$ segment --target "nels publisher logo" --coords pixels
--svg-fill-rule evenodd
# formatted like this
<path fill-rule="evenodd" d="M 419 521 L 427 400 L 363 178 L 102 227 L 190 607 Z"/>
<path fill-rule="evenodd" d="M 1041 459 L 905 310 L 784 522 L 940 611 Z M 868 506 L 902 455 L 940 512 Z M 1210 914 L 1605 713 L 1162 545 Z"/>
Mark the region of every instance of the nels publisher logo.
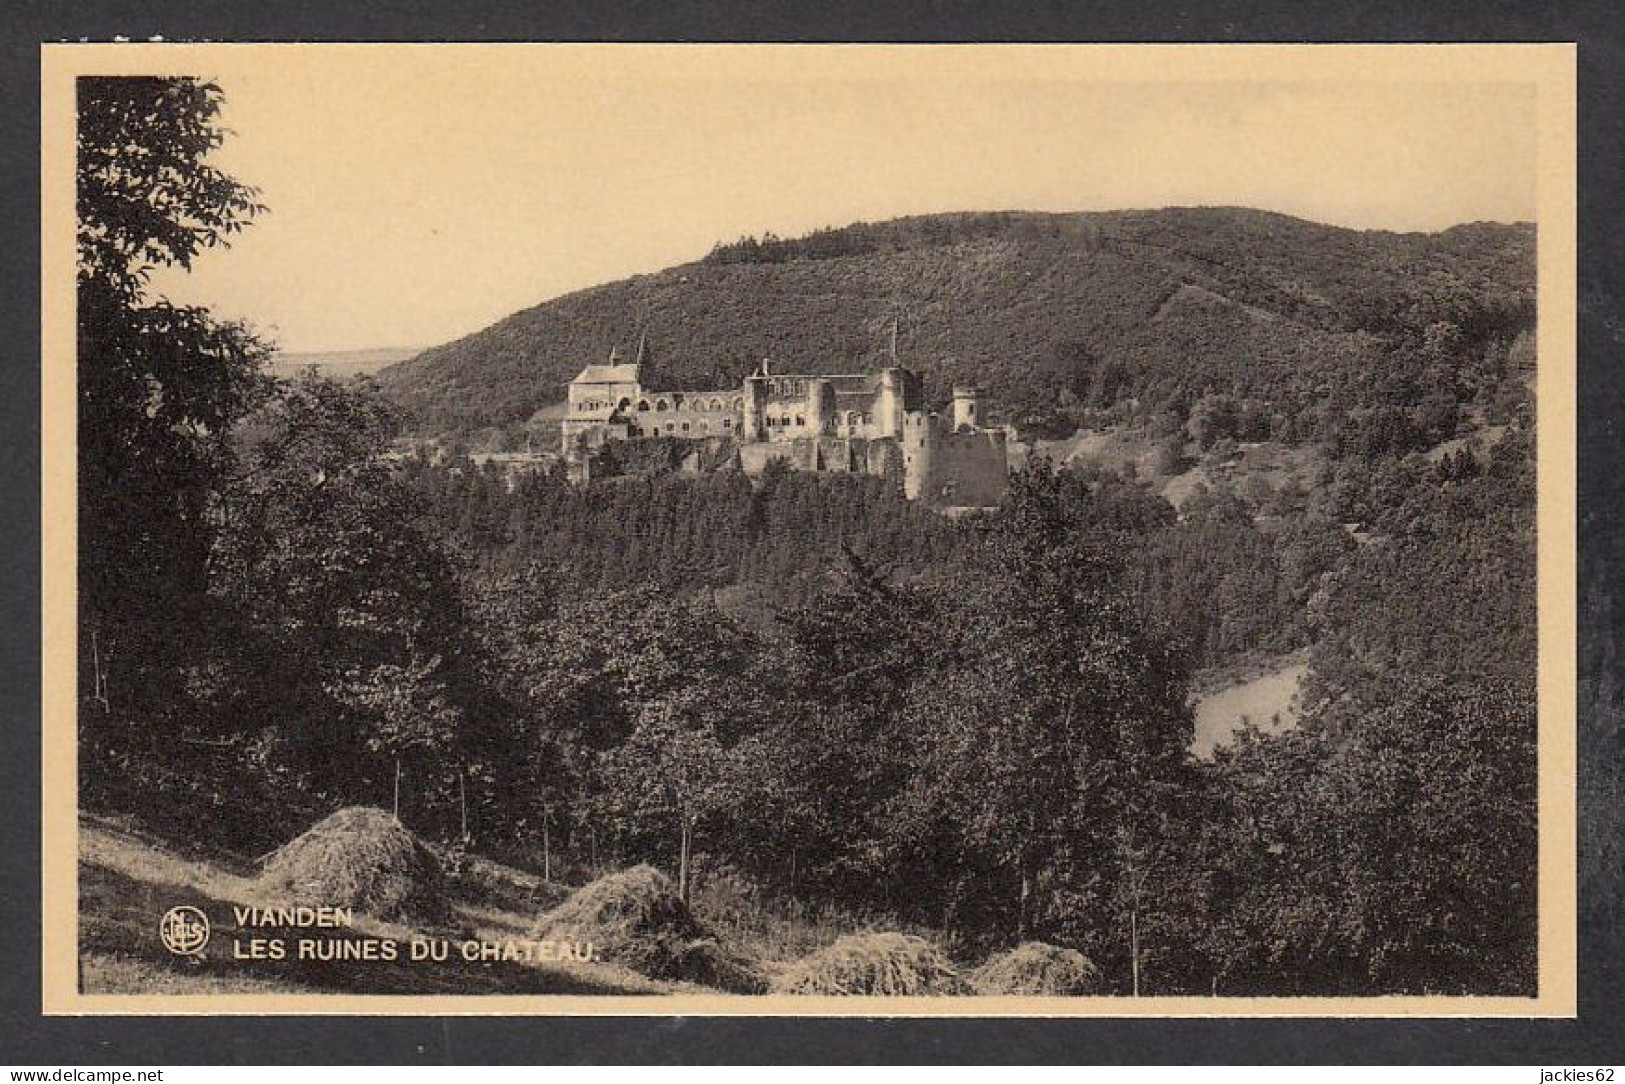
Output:
<path fill-rule="evenodd" d="M 160 940 L 172 954 L 187 956 L 200 954 L 210 938 L 210 925 L 207 916 L 197 908 L 189 906 L 176 906 L 167 911 L 162 918 L 159 927 Z"/>

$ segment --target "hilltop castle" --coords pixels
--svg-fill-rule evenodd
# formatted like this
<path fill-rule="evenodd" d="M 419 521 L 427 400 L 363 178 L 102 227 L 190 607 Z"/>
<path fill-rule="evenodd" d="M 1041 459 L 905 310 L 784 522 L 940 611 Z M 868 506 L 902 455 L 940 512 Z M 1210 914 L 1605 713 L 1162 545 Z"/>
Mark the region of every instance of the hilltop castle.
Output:
<path fill-rule="evenodd" d="M 976 388 L 955 387 L 948 416 L 926 411 L 920 377 L 903 367 L 889 367 L 876 374 L 775 374 L 766 361 L 736 389 L 712 391 L 664 392 L 643 387 L 638 364 L 614 364 L 589 365 L 569 384 L 562 453 L 573 479 L 591 479 L 595 455 L 610 442 L 663 437 L 698 443 L 691 458 L 697 465 L 702 458 L 758 475 L 775 459 L 799 470 L 867 474 L 898 479 L 906 497 L 948 507 L 989 507 L 1001 502 L 1008 480 L 1005 431 L 981 426 L 983 404 Z"/>

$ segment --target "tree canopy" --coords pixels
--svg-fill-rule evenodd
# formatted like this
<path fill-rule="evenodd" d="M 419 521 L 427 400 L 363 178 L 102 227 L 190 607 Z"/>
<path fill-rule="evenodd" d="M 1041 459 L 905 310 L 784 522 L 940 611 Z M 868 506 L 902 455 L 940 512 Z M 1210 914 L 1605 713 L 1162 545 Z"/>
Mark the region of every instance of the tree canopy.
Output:
<path fill-rule="evenodd" d="M 230 431 L 270 390 L 263 372 L 269 349 L 240 325 L 218 321 L 205 309 L 173 305 L 148 291 L 149 274 L 160 265 L 186 266 L 205 248 L 222 244 L 261 211 L 252 189 L 210 167 L 206 156 L 221 143 L 219 87 L 189 78 L 84 77 L 78 83 L 77 189 L 78 235 L 77 322 L 81 672 L 88 760 L 122 757 L 153 743 L 178 740 L 160 724 L 186 695 L 186 667 L 203 656 L 217 612 L 206 594 L 213 492 L 232 469 Z"/>

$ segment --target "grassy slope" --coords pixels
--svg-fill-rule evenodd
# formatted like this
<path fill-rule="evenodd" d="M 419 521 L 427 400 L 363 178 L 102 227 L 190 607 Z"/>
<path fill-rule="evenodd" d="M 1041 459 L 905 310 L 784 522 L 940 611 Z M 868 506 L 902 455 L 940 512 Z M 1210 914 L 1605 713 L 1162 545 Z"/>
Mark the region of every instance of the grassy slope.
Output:
<path fill-rule="evenodd" d="M 84 993 L 198 994 L 217 993 L 282 994 L 361 993 L 400 994 L 640 994 L 717 991 L 685 983 L 656 981 L 607 963 L 458 963 L 421 964 L 342 962 L 258 962 L 233 959 L 234 904 L 270 905 L 257 889 L 254 864 L 231 855 L 181 853 L 177 846 L 106 818 L 85 815 L 80 821 L 80 974 Z M 869 928 L 875 920 L 826 908 L 764 898 L 755 887 L 728 872 L 713 870 L 700 879 L 693 905 L 697 916 L 728 946 L 750 958 L 769 976 L 851 932 Z M 302 936 L 407 938 L 418 933 L 453 939 L 522 940 L 530 938 L 536 916 L 558 904 L 576 884 L 543 886 L 537 876 L 475 856 L 454 898 L 458 930 L 418 931 L 357 915 L 354 930 L 306 930 Z M 156 933 L 161 914 L 178 903 L 201 907 L 211 920 L 211 942 L 200 960 L 175 957 L 161 947 Z M 919 936 L 933 937 L 932 931 L 908 929 Z"/>
<path fill-rule="evenodd" d="M 1430 235 L 1351 231 L 1260 212 L 1228 208 L 1102 214 L 935 216 L 864 227 L 867 249 L 856 254 L 774 263 L 695 263 L 586 290 L 517 313 L 498 324 L 383 371 L 379 379 L 420 428 L 463 429 L 518 421 L 563 396 L 563 385 L 587 362 L 603 359 L 614 345 L 628 358 L 646 330 L 652 379 L 677 387 L 733 385 L 765 356 L 785 371 L 871 370 L 884 364 L 892 320 L 899 319 L 899 354 L 927 377 L 929 394 L 939 399 L 954 381 L 974 380 L 988 386 L 996 403 L 1031 400 L 1038 372 L 1050 383 L 1105 359 L 1122 363 L 1139 383 L 1311 396 L 1321 384 L 1357 379 L 1371 345 L 1358 329 L 1390 320 L 1425 321 L 1439 299 L 1528 292 L 1533 284 L 1533 227 L 1474 225 Z"/>
<path fill-rule="evenodd" d="M 85 817 L 80 826 L 80 979 L 85 993 L 644 994 L 678 989 L 608 965 L 510 962 L 472 963 L 452 962 L 431 964 L 297 961 L 267 962 L 233 960 L 234 904 L 259 905 L 274 903 L 256 891 L 252 865 L 228 856 L 183 856 L 162 842 L 101 819 Z M 428 932 L 430 936 L 492 940 L 526 939 L 536 913 L 557 900 L 557 894 L 542 895 L 530 906 L 511 887 L 527 884 L 524 874 L 507 870 L 510 892 L 465 892 L 454 902 L 460 929 Z M 200 907 L 211 919 L 212 939 L 201 959 L 174 957 L 161 946 L 156 933 L 162 913 L 179 903 Z M 357 916 L 355 930 L 308 930 L 306 936 L 407 938 L 419 932 Z M 485 882 L 497 867 L 485 862 Z"/>

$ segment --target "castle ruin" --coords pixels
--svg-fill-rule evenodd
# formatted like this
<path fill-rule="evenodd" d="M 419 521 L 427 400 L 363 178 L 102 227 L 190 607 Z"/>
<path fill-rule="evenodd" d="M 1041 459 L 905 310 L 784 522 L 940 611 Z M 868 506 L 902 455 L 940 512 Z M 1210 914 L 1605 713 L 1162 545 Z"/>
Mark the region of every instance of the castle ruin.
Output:
<path fill-rule="evenodd" d="M 1008 484 L 1006 432 L 982 425 L 983 402 L 977 388 L 956 386 L 947 415 L 926 410 L 920 377 L 896 365 L 873 374 L 775 374 L 766 361 L 736 389 L 669 393 L 643 387 L 638 364 L 612 363 L 587 366 L 569 385 L 561 451 L 572 479 L 591 479 L 594 457 L 608 442 L 660 438 L 697 442 L 693 460 L 722 461 L 755 477 L 776 460 L 803 471 L 867 474 L 898 479 L 905 497 L 948 508 L 991 507 L 1001 502 Z"/>

